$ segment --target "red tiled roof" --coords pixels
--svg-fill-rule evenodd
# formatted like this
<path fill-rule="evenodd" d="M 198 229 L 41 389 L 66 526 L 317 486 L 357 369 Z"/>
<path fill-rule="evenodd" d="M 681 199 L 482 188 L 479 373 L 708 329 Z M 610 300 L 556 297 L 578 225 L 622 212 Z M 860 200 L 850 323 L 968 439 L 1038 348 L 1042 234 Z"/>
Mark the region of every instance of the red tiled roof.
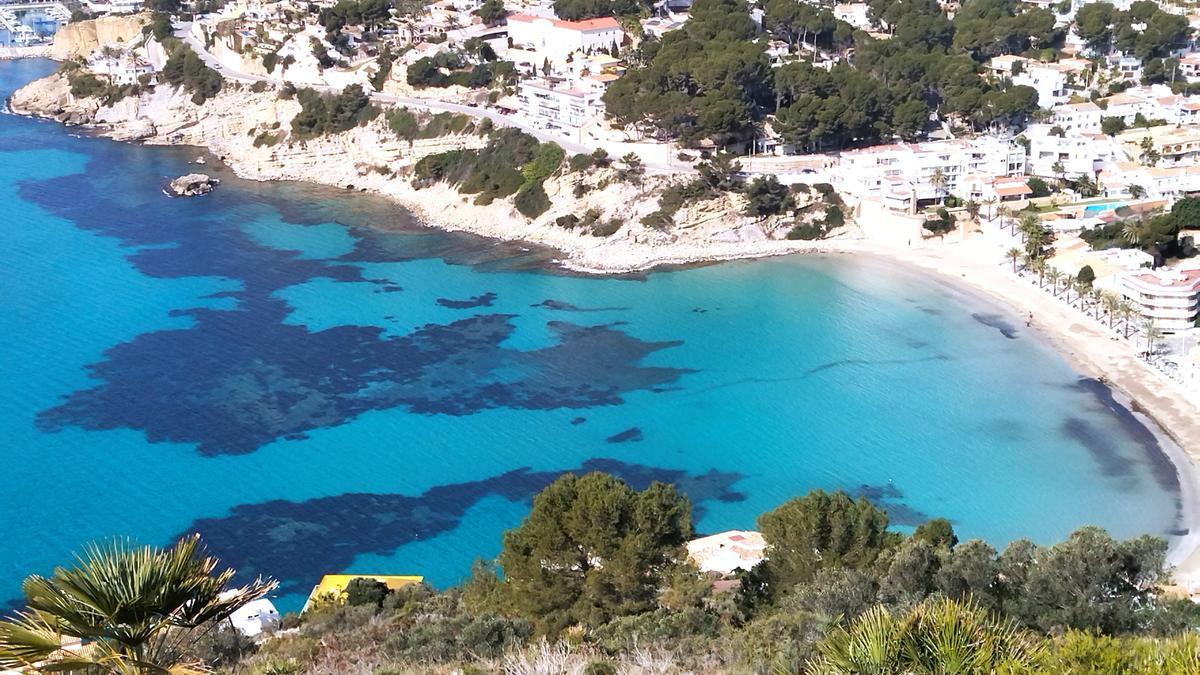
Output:
<path fill-rule="evenodd" d="M 582 21 L 566 21 L 555 18 L 541 17 L 525 14 L 514 14 L 507 17 L 508 22 L 532 23 L 539 20 L 545 20 L 557 27 L 582 32 L 589 32 L 603 30 L 621 29 L 621 25 L 615 18 L 609 17 L 595 18 Z"/>

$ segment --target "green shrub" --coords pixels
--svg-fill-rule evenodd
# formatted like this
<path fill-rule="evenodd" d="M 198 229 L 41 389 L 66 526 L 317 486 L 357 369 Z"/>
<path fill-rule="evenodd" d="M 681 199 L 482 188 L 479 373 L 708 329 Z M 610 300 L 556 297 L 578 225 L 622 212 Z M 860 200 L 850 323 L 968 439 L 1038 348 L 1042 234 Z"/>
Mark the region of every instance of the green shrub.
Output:
<path fill-rule="evenodd" d="M 592 235 L 598 237 L 607 237 L 612 235 L 619 231 L 624 224 L 623 221 L 617 218 L 613 218 L 605 222 L 596 224 L 592 229 Z"/>
<path fill-rule="evenodd" d="M 745 186 L 743 191 L 747 199 L 745 214 L 752 217 L 762 217 L 779 214 L 794 208 L 795 202 L 790 193 L 789 189 L 778 181 L 777 177 L 773 176 L 758 177 Z"/>
<path fill-rule="evenodd" d="M 74 74 L 69 75 L 68 80 L 70 87 L 70 91 L 73 96 L 82 98 L 99 97 L 106 93 L 108 88 L 108 83 L 92 74 L 84 72 L 79 72 Z"/>
<path fill-rule="evenodd" d="M 799 224 L 791 228 L 785 237 L 790 240 L 814 240 L 822 238 L 825 234 L 824 230 L 820 225 L 809 223 Z"/>
<path fill-rule="evenodd" d="M 186 44 L 180 42 L 172 51 L 163 68 L 162 75 L 164 81 L 176 87 L 181 87 L 192 94 L 192 102 L 200 106 L 209 99 L 217 95 L 223 86 L 223 79 L 217 71 L 207 66 L 197 54 Z"/>
<path fill-rule="evenodd" d="M 379 115 L 379 108 L 371 104 L 369 96 L 365 93 L 360 85 L 348 85 L 341 93 L 334 95 L 324 95 L 310 88 L 301 89 L 297 93 L 297 100 L 301 103 L 302 109 L 293 119 L 291 125 L 294 136 L 301 141 L 323 135 L 340 133 L 365 124 Z"/>
<path fill-rule="evenodd" d="M 583 675 L 617 675 L 617 668 L 611 663 L 607 661 L 596 660 L 588 663 L 583 672 Z"/>
<path fill-rule="evenodd" d="M 346 587 L 346 604 L 350 606 L 370 606 L 381 607 L 385 598 L 390 593 L 386 584 L 375 579 L 365 578 L 355 578 L 350 580 Z"/>
<path fill-rule="evenodd" d="M 1095 272 L 1090 265 L 1084 265 L 1077 274 L 1076 278 L 1078 282 L 1087 286 L 1091 287 L 1096 278 Z"/>
<path fill-rule="evenodd" d="M 514 206 L 520 213 L 528 218 L 533 219 L 546 212 L 550 207 L 550 202 L 540 182 L 527 184 L 518 191 L 514 199 Z"/>
<path fill-rule="evenodd" d="M 253 147 L 273 147 L 281 140 L 280 136 L 269 131 L 264 131 L 256 136 L 253 142 Z"/>

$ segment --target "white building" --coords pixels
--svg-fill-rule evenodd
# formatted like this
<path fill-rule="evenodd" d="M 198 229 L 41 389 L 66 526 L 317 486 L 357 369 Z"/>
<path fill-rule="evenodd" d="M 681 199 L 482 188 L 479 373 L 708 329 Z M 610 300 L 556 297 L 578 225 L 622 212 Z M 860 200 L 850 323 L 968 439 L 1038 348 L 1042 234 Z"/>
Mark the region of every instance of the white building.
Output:
<path fill-rule="evenodd" d="M 1057 104 L 1066 102 L 1071 98 L 1067 88 L 1067 74 L 1063 70 L 1053 67 L 1049 64 L 1029 64 L 1019 73 L 1011 77 L 1011 81 L 1015 85 L 1029 86 L 1037 91 L 1039 107 L 1050 108 Z"/>
<path fill-rule="evenodd" d="M 1200 292 L 1200 270 L 1179 270 L 1159 269 L 1122 273 L 1118 275 L 1117 284 L 1119 292 L 1132 302 L 1141 316 L 1153 320 L 1156 326 L 1165 333 L 1182 332 L 1194 326 L 1197 314 L 1197 303 Z"/>
<path fill-rule="evenodd" d="M 142 76 L 153 76 L 155 71 L 154 66 L 131 51 L 114 52 L 107 54 L 99 50 L 87 59 L 86 66 L 93 74 L 107 76 L 111 83 L 119 86 L 138 84 Z"/>
<path fill-rule="evenodd" d="M 507 18 L 508 34 L 515 46 L 528 46 L 544 54 L 550 59 L 561 59 L 576 51 L 589 52 L 609 49 L 614 45 L 621 45 L 625 37 L 621 24 L 611 16 L 575 22 L 515 13 Z"/>
<path fill-rule="evenodd" d="M 703 572 L 716 573 L 723 575 L 731 574 L 738 570 L 748 571 L 766 558 L 767 545 L 761 533 L 754 531 L 741 531 L 733 530 L 693 540 L 687 543 L 688 558 Z"/>
<path fill-rule="evenodd" d="M 84 0 L 83 4 L 92 14 L 129 14 L 141 11 L 145 5 L 144 0 Z"/>
<path fill-rule="evenodd" d="M 1073 94 L 1081 94 L 1092 65 L 1088 60 L 1070 58 L 1054 62 L 1043 62 L 1015 55 L 1002 55 L 993 58 L 987 65 L 987 69 L 993 78 L 1008 79 L 1015 85 L 1029 86 L 1037 91 L 1039 107 L 1049 109 L 1069 101 Z"/>
<path fill-rule="evenodd" d="M 862 30 L 869 30 L 873 27 L 867 11 L 869 7 L 867 3 L 845 3 L 843 4 L 835 4 L 833 10 L 834 17 L 838 20 L 843 21 L 853 26 Z"/>
<path fill-rule="evenodd" d="M 971 174 L 961 179 L 959 197 L 968 200 L 972 200 L 980 204 L 995 204 L 1025 200 L 1033 194 L 1024 176 L 995 176 Z"/>
<path fill-rule="evenodd" d="M 1191 53 L 1179 59 L 1179 74 L 1186 79 L 1189 83 L 1200 82 L 1200 53 Z"/>
<path fill-rule="evenodd" d="M 249 637 L 255 637 L 266 629 L 277 625 L 280 621 L 280 614 L 271 601 L 265 598 L 260 598 L 244 605 L 230 615 L 229 619 L 233 627 Z"/>
<path fill-rule="evenodd" d="M 521 112 L 538 126 L 547 129 L 577 129 L 601 115 L 605 109 L 601 99 L 603 88 L 586 89 L 581 85 L 574 87 L 554 84 L 545 80 L 525 80 L 518 85 L 517 99 Z"/>
<path fill-rule="evenodd" d="M 1065 104 L 1054 107 L 1053 112 L 1052 124 L 1061 128 L 1066 132 L 1083 133 L 1091 132 L 1096 133 L 1101 131 L 1101 124 L 1103 112 L 1099 106 L 1091 102 L 1083 102 L 1074 104 Z"/>
<path fill-rule="evenodd" d="M 1134 81 L 1140 81 L 1143 74 L 1143 64 L 1142 59 L 1134 56 L 1118 55 L 1109 56 L 1108 62 L 1111 68 L 1116 71 L 1121 78 Z"/>
<path fill-rule="evenodd" d="M 840 156 L 839 190 L 860 198 L 879 198 L 893 210 L 910 210 L 915 203 L 937 201 L 950 194 L 967 198 L 970 187 L 963 178 L 973 174 L 991 177 L 1024 175 L 1025 170 L 1025 154 L 1023 148 L 1010 141 L 987 136 L 979 138 L 883 145 L 842 152 Z M 945 184 L 936 186 L 935 176 L 940 176 Z"/>
<path fill-rule="evenodd" d="M 1093 175 L 1120 158 L 1119 146 L 1112 138 L 1097 132 L 1068 132 L 1061 136 L 1052 132 L 1055 126 L 1048 124 L 1035 124 L 1028 126 L 1023 135 L 1029 140 L 1028 169 L 1030 173 L 1037 176 L 1075 178 L 1085 175 Z M 1057 170 L 1061 164 L 1061 173 Z"/>
<path fill-rule="evenodd" d="M 1107 197 L 1132 197 L 1132 188 L 1136 186 L 1142 188 L 1147 199 L 1162 199 L 1171 202 L 1191 194 L 1200 193 L 1200 166 L 1150 167 L 1132 162 L 1115 162 L 1107 167 L 1100 175 L 1099 183 Z"/>

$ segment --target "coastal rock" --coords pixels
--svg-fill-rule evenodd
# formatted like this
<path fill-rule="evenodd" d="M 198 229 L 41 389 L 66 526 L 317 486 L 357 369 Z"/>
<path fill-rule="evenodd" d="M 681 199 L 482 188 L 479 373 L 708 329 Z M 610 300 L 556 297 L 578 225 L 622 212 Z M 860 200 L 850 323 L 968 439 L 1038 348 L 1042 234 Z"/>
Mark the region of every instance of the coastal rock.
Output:
<path fill-rule="evenodd" d="M 220 181 L 204 174 L 195 173 L 181 176 L 171 181 L 167 189 L 176 196 L 200 196 L 211 192 Z"/>
<path fill-rule="evenodd" d="M 461 230 L 502 240 L 522 240 L 565 251 L 566 266 L 591 272 L 628 272 L 666 264 L 774 255 L 802 249 L 806 244 L 784 240 L 794 222 L 790 214 L 763 219 L 745 216 L 745 197 L 732 193 L 682 207 L 665 227 L 646 217 L 658 209 L 664 189 L 694 180 L 691 174 L 648 173 L 639 181 L 624 181 L 612 167 L 560 173 L 547 179 L 544 188 L 552 203 L 548 211 L 531 220 L 516 211 L 511 197 L 481 205 L 449 184 L 414 185 L 413 168 L 422 158 L 447 151 L 482 148 L 489 136 L 471 132 L 410 140 L 399 138 L 382 117 L 339 134 L 299 140 L 292 137 L 291 123 L 302 107 L 295 98 L 281 99 L 274 90 L 254 91 L 251 87 L 227 80 L 218 95 L 197 106 L 185 90 L 161 85 L 103 108 L 97 99 L 74 100 L 61 73 L 28 85 L 13 96 L 14 111 L 52 117 L 66 112 L 70 121 L 89 124 L 107 137 L 155 144 L 200 146 L 229 165 L 239 177 L 261 180 L 297 180 L 373 192 L 392 198 L 424 222 L 448 230 Z M 580 218 L 594 212 L 612 234 L 597 237 L 592 227 L 570 228 L 557 224 L 568 215 Z"/>
<path fill-rule="evenodd" d="M 56 32 L 49 50 L 50 59 L 65 61 L 88 56 L 104 45 L 128 43 L 141 35 L 143 27 L 149 23 L 151 14 L 147 12 L 134 15 L 111 15 L 92 20 L 69 23 L 63 26 Z"/>
<path fill-rule="evenodd" d="M 97 99 L 80 99 L 71 95 L 69 83 L 65 75 L 55 74 L 30 83 L 12 94 L 9 101 L 9 108 L 16 113 L 51 118 L 66 124 L 78 125 L 88 123 L 99 106 Z"/>

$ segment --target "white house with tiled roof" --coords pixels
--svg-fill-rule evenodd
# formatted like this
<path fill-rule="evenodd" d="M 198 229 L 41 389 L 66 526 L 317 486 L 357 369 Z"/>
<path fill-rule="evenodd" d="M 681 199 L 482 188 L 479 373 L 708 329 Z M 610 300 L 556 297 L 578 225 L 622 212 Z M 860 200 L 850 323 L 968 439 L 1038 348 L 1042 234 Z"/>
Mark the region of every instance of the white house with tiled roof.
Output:
<path fill-rule="evenodd" d="M 607 51 L 615 44 L 619 46 L 624 40 L 625 36 L 622 26 L 615 18 L 607 17 L 578 21 L 564 21 L 559 19 L 521 14 L 514 14 L 507 17 L 508 35 L 514 45 L 530 47 L 552 60 L 562 59 L 576 51 L 588 52 Z"/>

